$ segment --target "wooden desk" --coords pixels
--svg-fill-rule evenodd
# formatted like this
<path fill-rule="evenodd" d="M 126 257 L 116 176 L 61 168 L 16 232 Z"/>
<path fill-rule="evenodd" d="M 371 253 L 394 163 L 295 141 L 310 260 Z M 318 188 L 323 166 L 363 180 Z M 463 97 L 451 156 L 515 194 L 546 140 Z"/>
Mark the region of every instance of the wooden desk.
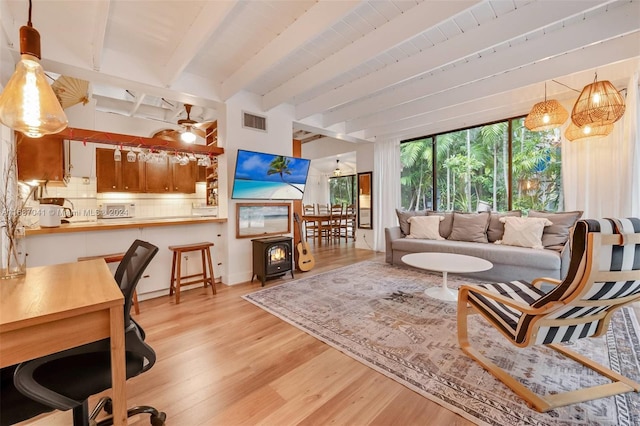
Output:
<path fill-rule="evenodd" d="M 116 425 L 127 425 L 126 409 L 124 331 L 124 298 L 105 262 L 101 258 L 89 261 L 28 268 L 25 277 L 0 281 L 0 368 L 109 337 L 111 338 L 111 350 L 113 405 L 114 420 Z"/>

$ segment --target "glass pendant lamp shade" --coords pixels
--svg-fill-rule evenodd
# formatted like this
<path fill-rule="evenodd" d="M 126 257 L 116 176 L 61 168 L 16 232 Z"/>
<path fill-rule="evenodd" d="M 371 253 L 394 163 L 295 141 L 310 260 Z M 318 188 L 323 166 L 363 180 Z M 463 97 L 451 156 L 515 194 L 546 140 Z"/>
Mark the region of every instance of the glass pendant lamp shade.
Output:
<path fill-rule="evenodd" d="M 196 139 L 196 135 L 193 133 L 192 133 L 190 129 L 189 129 L 182 133 L 181 132 L 180 138 L 183 142 L 188 143 L 194 143 Z"/>
<path fill-rule="evenodd" d="M 614 124 L 596 125 L 587 125 L 580 127 L 576 126 L 572 121 L 567 128 L 565 132 L 565 137 L 570 141 L 594 137 L 601 137 L 606 136 L 612 132 L 614 127 Z"/>
<path fill-rule="evenodd" d="M 59 132 L 67 127 L 68 121 L 64 112 L 53 90 L 47 81 L 42 67 L 39 62 L 40 56 L 40 37 L 38 32 L 29 25 L 20 28 L 21 50 L 21 60 L 17 65 L 15 71 L 0 96 L 0 122 L 13 129 L 21 132 L 29 137 L 36 138 L 45 135 Z"/>
<path fill-rule="evenodd" d="M 569 114 L 565 108 L 556 100 L 545 100 L 545 101 L 535 104 L 532 108 L 530 112 L 526 117 L 524 123 L 526 128 L 532 131 L 541 131 L 548 130 L 559 127 L 566 121 L 569 116 Z"/>
<path fill-rule="evenodd" d="M 614 123 L 623 116 L 625 109 L 625 102 L 623 97 L 609 81 L 596 81 L 584 87 L 572 110 L 571 117 L 576 126 L 581 127 L 588 124 L 605 125 Z"/>

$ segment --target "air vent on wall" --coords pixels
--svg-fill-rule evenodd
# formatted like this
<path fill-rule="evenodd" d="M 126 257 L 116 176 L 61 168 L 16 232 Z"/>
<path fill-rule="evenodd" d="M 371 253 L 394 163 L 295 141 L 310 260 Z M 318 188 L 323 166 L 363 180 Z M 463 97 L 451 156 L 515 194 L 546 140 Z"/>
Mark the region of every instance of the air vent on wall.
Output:
<path fill-rule="evenodd" d="M 262 131 L 267 132 L 266 123 L 266 117 L 253 114 L 245 112 L 243 112 L 243 127 Z"/>

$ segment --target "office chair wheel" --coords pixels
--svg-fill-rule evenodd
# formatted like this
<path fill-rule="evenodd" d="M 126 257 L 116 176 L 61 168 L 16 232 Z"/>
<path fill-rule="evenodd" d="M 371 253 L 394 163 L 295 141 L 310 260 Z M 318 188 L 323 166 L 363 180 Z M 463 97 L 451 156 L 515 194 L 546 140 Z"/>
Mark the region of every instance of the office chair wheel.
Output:
<path fill-rule="evenodd" d="M 164 412 L 159 412 L 157 416 L 153 414 L 150 418 L 150 422 L 152 426 L 163 426 L 165 425 L 166 415 Z"/>

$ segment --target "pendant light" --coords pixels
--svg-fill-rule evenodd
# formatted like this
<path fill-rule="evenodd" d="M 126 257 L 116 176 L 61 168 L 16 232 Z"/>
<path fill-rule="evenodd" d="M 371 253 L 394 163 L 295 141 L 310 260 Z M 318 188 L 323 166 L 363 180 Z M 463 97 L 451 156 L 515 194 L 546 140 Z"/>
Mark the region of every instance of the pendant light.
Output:
<path fill-rule="evenodd" d="M 532 131 L 541 131 L 548 130 L 559 127 L 566 121 L 569 116 L 569 114 L 565 108 L 556 100 L 546 100 L 546 84 L 545 82 L 545 97 L 543 102 L 538 103 L 533 106 L 530 112 L 526 117 L 524 123 L 526 128 Z"/>
<path fill-rule="evenodd" d="M 623 115 L 625 111 L 625 100 L 610 81 L 597 81 L 597 73 L 594 82 L 584 87 L 572 110 L 571 117 L 576 126 L 580 127 L 589 124 L 603 125 L 612 124 L 619 120 Z"/>
<path fill-rule="evenodd" d="M 339 167 L 339 159 L 337 159 L 336 162 L 336 168 L 333 172 L 334 177 L 338 177 L 341 176 L 341 171 Z"/>
<path fill-rule="evenodd" d="M 194 143 L 196 139 L 196 135 L 192 132 L 190 127 L 179 135 L 182 142 L 189 143 L 189 144 Z"/>
<path fill-rule="evenodd" d="M 29 0 L 28 25 L 20 27 L 20 47 L 21 59 L 18 63 L 14 72 L 0 96 L 0 122 L 13 129 L 22 132 L 28 137 L 37 138 L 47 134 L 53 134 L 61 131 L 67 127 L 68 121 L 64 112 L 52 88 L 47 82 L 43 69 L 39 62 L 41 58 L 40 41 L 40 33 L 32 26 L 31 19 L 32 2 Z"/>
<path fill-rule="evenodd" d="M 577 126 L 571 121 L 565 132 L 565 137 L 570 141 L 575 141 L 580 139 L 584 139 L 594 137 L 601 137 L 606 136 L 613 131 L 614 125 L 612 124 L 598 125 L 588 124 L 581 127 Z"/>

